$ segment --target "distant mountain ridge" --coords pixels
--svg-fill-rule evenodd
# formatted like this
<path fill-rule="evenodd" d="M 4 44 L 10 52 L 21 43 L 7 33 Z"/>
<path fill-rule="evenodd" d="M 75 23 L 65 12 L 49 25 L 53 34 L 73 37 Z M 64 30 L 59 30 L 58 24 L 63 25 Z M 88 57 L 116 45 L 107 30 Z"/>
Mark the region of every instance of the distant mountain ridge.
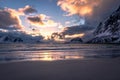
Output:
<path fill-rule="evenodd" d="M 20 32 L 14 32 L 16 33 L 12 32 L 0 32 L 0 43 L 40 43 L 43 38 L 42 36 L 34 36 L 30 35 Z"/>
<path fill-rule="evenodd" d="M 96 36 L 91 40 L 87 42 L 90 43 L 120 43 L 120 5 L 119 8 L 108 17 L 105 21 L 101 22 L 100 23 L 97 28 L 94 32 L 93 34 Z"/>

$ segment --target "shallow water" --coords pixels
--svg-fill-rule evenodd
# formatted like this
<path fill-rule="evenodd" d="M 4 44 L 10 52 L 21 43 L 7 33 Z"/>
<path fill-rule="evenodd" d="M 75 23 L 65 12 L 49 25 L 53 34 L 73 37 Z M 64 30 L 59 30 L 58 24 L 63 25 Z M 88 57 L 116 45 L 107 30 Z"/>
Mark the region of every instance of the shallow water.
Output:
<path fill-rule="evenodd" d="M 65 60 L 79 60 L 77 59 L 81 60 L 86 59 L 103 58 L 115 58 L 120 57 L 120 45 L 114 44 L 0 44 L 0 62 L 4 62 L 19 61 L 48 61 Z"/>

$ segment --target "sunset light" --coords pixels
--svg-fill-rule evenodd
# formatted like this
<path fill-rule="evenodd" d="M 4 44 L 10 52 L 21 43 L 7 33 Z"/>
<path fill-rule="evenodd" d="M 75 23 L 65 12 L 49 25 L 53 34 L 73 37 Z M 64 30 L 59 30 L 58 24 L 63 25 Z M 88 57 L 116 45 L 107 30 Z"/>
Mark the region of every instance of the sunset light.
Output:
<path fill-rule="evenodd" d="M 0 80 L 120 80 L 120 0 L 0 0 Z"/>

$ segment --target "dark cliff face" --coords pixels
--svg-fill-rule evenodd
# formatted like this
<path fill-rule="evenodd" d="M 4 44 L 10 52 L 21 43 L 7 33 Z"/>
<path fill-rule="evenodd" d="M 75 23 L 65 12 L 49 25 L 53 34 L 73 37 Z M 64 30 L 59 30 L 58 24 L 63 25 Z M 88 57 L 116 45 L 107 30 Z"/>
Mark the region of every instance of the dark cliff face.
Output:
<path fill-rule="evenodd" d="M 120 43 L 120 37 L 118 36 L 108 36 L 110 35 L 106 36 L 96 37 L 86 43 Z"/>
<path fill-rule="evenodd" d="M 101 22 L 100 23 L 96 29 L 93 34 L 94 34 L 95 37 L 91 40 L 87 42 L 90 43 L 120 43 L 120 6 L 116 11 L 111 14 L 105 21 Z"/>
<path fill-rule="evenodd" d="M 100 23 L 94 33 L 96 35 L 98 35 L 102 33 L 108 32 L 110 34 L 114 34 L 112 35 L 120 33 L 120 6 L 116 11 L 111 14 L 105 21 L 101 22 Z"/>

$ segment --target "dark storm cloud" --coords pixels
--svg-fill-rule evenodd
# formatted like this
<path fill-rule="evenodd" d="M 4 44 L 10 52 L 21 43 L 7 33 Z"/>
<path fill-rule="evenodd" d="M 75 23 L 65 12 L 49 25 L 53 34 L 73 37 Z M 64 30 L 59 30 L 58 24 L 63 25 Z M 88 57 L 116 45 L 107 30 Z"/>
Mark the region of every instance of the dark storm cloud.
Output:
<path fill-rule="evenodd" d="M 113 13 L 120 5 L 120 0 L 101 0 L 101 1 L 100 5 L 94 8 L 93 15 L 91 16 L 86 16 L 86 22 L 92 25 L 94 26 L 92 27 L 97 27 L 97 25 L 101 22 L 99 21 L 103 21 Z"/>
<path fill-rule="evenodd" d="M 66 35 L 71 35 L 75 34 L 86 33 L 93 30 L 94 28 L 90 26 L 82 25 L 78 26 L 66 27 L 62 33 Z"/>
<path fill-rule="evenodd" d="M 19 11 L 24 13 L 27 14 L 32 13 L 36 13 L 38 11 L 31 6 L 28 5 L 23 8 L 20 8 Z"/>
<path fill-rule="evenodd" d="M 40 16 L 30 16 L 28 17 L 27 18 L 27 19 L 31 24 L 36 25 L 43 25 L 43 24 L 42 20 Z"/>
<path fill-rule="evenodd" d="M 27 19 L 33 22 L 41 22 L 42 20 L 37 16 L 33 17 L 28 17 Z"/>
<path fill-rule="evenodd" d="M 12 10 L 7 9 L 3 9 L 1 10 L 0 11 L 0 28 L 5 29 L 21 29 L 22 27 L 19 17 L 16 15 L 15 14 Z"/>

